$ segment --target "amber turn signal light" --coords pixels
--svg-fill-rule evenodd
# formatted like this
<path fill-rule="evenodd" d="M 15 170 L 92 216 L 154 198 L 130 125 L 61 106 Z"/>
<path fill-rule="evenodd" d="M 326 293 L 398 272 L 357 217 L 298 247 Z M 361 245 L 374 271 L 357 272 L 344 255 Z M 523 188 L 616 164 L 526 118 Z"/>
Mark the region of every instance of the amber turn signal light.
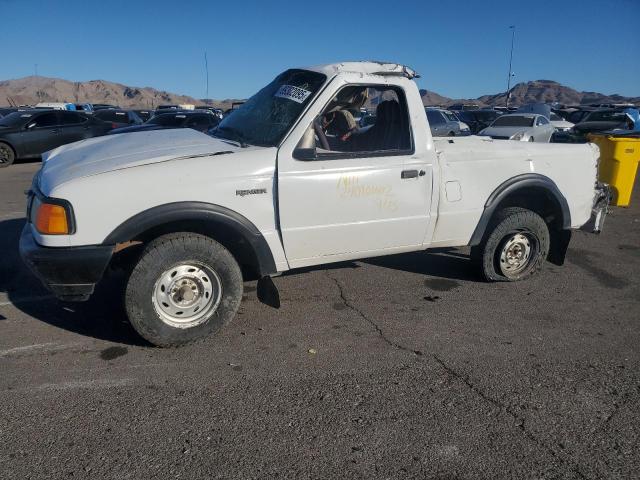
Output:
<path fill-rule="evenodd" d="M 69 223 L 66 211 L 64 207 L 60 205 L 41 203 L 37 208 L 35 226 L 38 232 L 42 234 L 55 235 L 66 234 L 70 234 Z"/>

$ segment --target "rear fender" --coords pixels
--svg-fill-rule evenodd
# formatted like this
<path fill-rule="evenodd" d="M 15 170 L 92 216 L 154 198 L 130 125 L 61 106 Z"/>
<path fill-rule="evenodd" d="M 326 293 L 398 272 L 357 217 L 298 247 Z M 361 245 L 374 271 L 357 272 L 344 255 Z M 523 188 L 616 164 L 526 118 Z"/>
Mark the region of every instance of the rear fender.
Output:
<path fill-rule="evenodd" d="M 494 190 L 487 200 L 481 217 L 469 243 L 470 246 L 475 246 L 480 244 L 494 215 L 508 199 L 527 189 L 533 188 L 539 191 L 544 191 L 550 199 L 554 202 L 558 216 L 555 226 L 558 231 L 569 231 L 568 235 L 562 233 L 563 240 L 556 246 L 557 252 L 554 256 L 558 262 L 561 256 L 563 260 L 570 237 L 571 216 L 567 200 L 562 194 L 555 183 L 548 177 L 533 173 L 528 173 L 513 177 L 503 183 Z M 528 205 L 519 205 L 526 209 Z M 552 234 L 552 243 L 554 242 L 553 237 L 556 236 Z"/>

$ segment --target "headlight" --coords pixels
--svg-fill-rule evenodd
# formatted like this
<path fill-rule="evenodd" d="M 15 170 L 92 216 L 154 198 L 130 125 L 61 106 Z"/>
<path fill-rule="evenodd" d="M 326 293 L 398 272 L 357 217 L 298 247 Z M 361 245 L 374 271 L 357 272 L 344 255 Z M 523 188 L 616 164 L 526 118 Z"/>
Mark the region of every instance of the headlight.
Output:
<path fill-rule="evenodd" d="M 35 196 L 30 208 L 30 219 L 39 233 L 47 235 L 66 235 L 74 233 L 73 214 L 70 204 L 63 200 L 46 198 L 42 198 Z"/>
<path fill-rule="evenodd" d="M 523 131 L 519 132 L 518 132 L 510 137 L 511 140 L 515 140 L 518 141 L 523 140 L 525 136 L 525 132 Z"/>

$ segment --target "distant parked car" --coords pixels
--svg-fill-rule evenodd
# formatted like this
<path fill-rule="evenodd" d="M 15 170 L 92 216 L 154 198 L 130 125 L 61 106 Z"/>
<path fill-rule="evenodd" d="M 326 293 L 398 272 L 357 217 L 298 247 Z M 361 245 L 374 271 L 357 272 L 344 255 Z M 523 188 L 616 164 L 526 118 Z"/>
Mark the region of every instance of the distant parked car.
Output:
<path fill-rule="evenodd" d="M 24 111 L 14 112 L 0 119 L 0 167 L 5 167 L 13 163 L 16 158 L 37 158 L 43 153 L 61 145 L 104 134 L 111 128 L 109 124 L 82 113 L 69 111 L 32 109 Z"/>
<path fill-rule="evenodd" d="M 618 128 L 623 129 L 631 129 L 633 125 L 630 117 L 620 109 L 603 109 L 590 112 L 582 121 L 575 126 L 576 130 L 585 131 L 601 131 L 614 129 Z"/>
<path fill-rule="evenodd" d="M 567 115 L 566 120 L 574 124 L 580 123 L 582 121 L 592 112 L 596 110 L 595 108 L 585 107 L 587 108 L 583 108 L 573 111 Z"/>
<path fill-rule="evenodd" d="M 209 111 L 220 118 L 221 120 L 223 117 L 223 110 L 221 109 L 210 106 L 203 105 L 201 106 L 197 106 L 196 105 L 195 110 L 204 110 Z"/>
<path fill-rule="evenodd" d="M 183 110 L 179 105 L 175 104 L 170 104 L 166 105 L 160 105 L 156 107 L 155 112 L 156 114 L 163 113 L 169 111 L 169 112 L 173 110 Z"/>
<path fill-rule="evenodd" d="M 467 128 L 463 131 L 461 128 L 461 123 L 456 116 L 447 110 L 431 108 L 427 108 L 425 109 L 431 130 L 432 136 L 448 136 L 467 135 L 470 133 L 469 128 L 466 124 L 462 124 Z"/>
<path fill-rule="evenodd" d="M 209 112 L 195 111 L 182 111 L 174 113 L 163 113 L 156 115 L 146 122 L 140 125 L 115 129 L 108 133 L 113 134 L 175 128 L 191 128 L 199 131 L 206 132 L 211 128 L 217 126 L 220 121 L 218 117 Z"/>
<path fill-rule="evenodd" d="M 465 122 L 458 116 L 457 112 L 450 111 L 445 109 L 440 110 L 448 120 L 457 123 L 459 128 L 460 135 L 470 135 L 471 133 L 469 125 Z"/>
<path fill-rule="evenodd" d="M 564 119 L 553 111 L 550 115 L 550 122 L 554 127 L 558 131 L 568 131 L 573 128 L 574 124 Z"/>
<path fill-rule="evenodd" d="M 369 127 L 375 124 L 376 120 L 376 115 L 371 113 L 366 113 L 360 116 L 359 125 L 360 128 L 364 128 Z"/>
<path fill-rule="evenodd" d="M 551 141 L 554 143 L 585 143 L 589 141 L 588 134 L 602 132 L 612 130 L 632 130 L 634 127 L 634 120 L 621 109 L 598 109 L 590 111 L 584 116 L 584 120 L 574 125 L 572 129 L 564 131 L 558 131 L 554 133 Z"/>
<path fill-rule="evenodd" d="M 536 114 L 507 114 L 499 117 L 488 127 L 481 131 L 478 135 L 489 136 L 494 139 L 498 139 L 548 143 L 555 129 L 548 119 L 545 116 Z"/>
<path fill-rule="evenodd" d="M 94 112 L 93 105 L 89 103 L 85 103 L 81 104 L 77 103 L 75 105 L 75 110 L 77 111 L 81 111 L 88 114 L 92 114 Z"/>
<path fill-rule="evenodd" d="M 453 104 L 448 107 L 449 110 L 456 111 L 479 110 L 477 109 L 481 108 L 476 104 Z"/>
<path fill-rule="evenodd" d="M 105 109 L 118 109 L 119 107 L 120 106 L 109 104 L 103 104 L 95 103 L 91 105 L 93 106 L 94 111 Z"/>
<path fill-rule="evenodd" d="M 151 118 L 154 114 L 154 110 L 132 110 L 143 120 L 141 121 L 145 122 Z"/>
<path fill-rule="evenodd" d="M 628 130 L 633 130 L 634 123 L 630 116 L 619 109 L 602 109 L 590 112 L 582 121 L 573 127 L 572 132 L 580 138 L 586 140 L 586 136 L 590 133 L 600 132 L 617 129 Z"/>
<path fill-rule="evenodd" d="M 476 134 L 488 126 L 497 118 L 502 115 L 502 112 L 492 109 L 481 109 L 477 110 L 467 110 L 454 112 L 458 118 L 469 126 L 471 134 Z"/>
<path fill-rule="evenodd" d="M 103 109 L 94 113 L 94 116 L 99 119 L 112 124 L 112 128 L 119 128 L 132 125 L 139 125 L 143 123 L 143 121 L 134 110 L 108 109 Z"/>

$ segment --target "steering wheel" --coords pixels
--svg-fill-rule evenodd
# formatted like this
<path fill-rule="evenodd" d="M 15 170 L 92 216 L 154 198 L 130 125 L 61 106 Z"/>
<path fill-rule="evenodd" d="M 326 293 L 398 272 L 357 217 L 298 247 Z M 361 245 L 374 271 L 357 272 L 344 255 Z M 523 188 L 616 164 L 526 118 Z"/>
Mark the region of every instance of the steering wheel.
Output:
<path fill-rule="evenodd" d="M 330 146 L 325 133 L 322 127 L 321 120 L 321 116 L 317 116 L 313 123 L 314 132 L 318 137 L 320 141 L 322 148 L 326 150 L 330 150 Z"/>

